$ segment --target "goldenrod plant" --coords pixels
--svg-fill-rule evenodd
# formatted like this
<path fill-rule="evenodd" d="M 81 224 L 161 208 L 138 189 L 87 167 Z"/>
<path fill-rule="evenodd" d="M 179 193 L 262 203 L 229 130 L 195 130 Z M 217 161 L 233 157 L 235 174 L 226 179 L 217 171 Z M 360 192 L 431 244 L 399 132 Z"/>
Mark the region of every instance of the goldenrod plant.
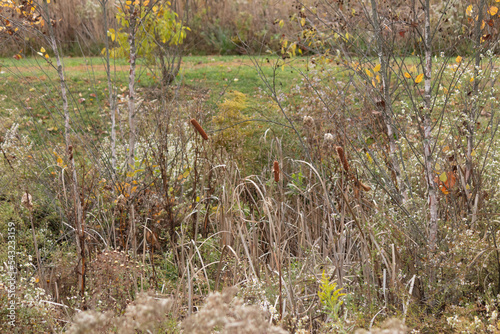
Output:
<path fill-rule="evenodd" d="M 344 288 L 337 288 L 337 282 L 330 282 L 329 278 L 326 275 L 324 270 L 321 277 L 321 282 L 319 288 L 318 295 L 319 299 L 324 311 L 328 313 L 329 317 L 335 322 L 339 321 L 339 315 L 341 307 L 344 303 L 341 297 L 347 295 L 341 292 Z"/>

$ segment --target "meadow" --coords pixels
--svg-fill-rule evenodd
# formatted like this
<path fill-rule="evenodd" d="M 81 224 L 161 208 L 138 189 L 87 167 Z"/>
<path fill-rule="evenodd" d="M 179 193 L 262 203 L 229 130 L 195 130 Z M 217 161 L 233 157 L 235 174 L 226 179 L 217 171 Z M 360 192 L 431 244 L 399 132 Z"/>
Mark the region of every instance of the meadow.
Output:
<path fill-rule="evenodd" d="M 53 22 L 43 29 L 34 15 L 15 25 L 0 16 L 7 42 L 20 46 L 3 50 L 0 64 L 0 332 L 121 333 L 498 333 L 500 296 L 499 207 L 498 181 L 500 174 L 498 95 L 498 7 L 481 0 L 467 6 L 449 1 L 411 9 L 422 15 L 413 17 L 405 4 L 391 3 L 391 10 L 377 3 L 336 6 L 295 4 L 287 21 L 274 20 L 272 37 L 251 28 L 254 16 L 224 25 L 239 5 L 254 11 L 247 3 L 222 8 L 226 16 L 208 19 L 213 35 L 201 28 L 205 12 L 201 5 L 192 20 L 200 29 L 190 34 L 165 3 L 133 2 L 116 8 L 116 22 L 99 44 L 84 52 L 86 40 L 75 38 L 76 49 L 64 43 L 72 36 Z M 216 55 L 194 55 L 197 43 L 209 43 Z M 459 37 L 443 35 L 456 25 L 461 27 Z M 42 15 L 53 8 L 48 1 L 38 9 Z M 32 39 L 43 30 L 45 38 Z M 16 305 L 13 313 L 5 305 Z"/>

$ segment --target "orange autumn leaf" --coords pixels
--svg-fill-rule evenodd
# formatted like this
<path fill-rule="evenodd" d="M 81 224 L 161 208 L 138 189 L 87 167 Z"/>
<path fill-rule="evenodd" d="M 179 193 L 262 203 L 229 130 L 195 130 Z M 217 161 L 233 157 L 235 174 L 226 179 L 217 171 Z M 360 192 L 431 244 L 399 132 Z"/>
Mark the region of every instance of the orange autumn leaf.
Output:
<path fill-rule="evenodd" d="M 443 173 L 438 176 L 435 177 L 434 182 L 438 184 L 439 189 L 446 195 L 450 193 L 450 189 L 454 187 L 456 183 L 456 177 L 455 172 L 451 171 L 449 172 Z"/>

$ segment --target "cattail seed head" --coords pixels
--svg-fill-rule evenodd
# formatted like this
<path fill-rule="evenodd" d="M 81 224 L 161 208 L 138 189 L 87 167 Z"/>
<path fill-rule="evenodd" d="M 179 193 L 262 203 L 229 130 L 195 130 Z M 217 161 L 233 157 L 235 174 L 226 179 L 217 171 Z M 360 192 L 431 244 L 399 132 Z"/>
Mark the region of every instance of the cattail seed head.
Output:
<path fill-rule="evenodd" d="M 371 189 L 371 187 L 362 183 L 363 182 L 359 181 L 359 184 L 361 188 L 365 191 L 370 191 Z"/>
<path fill-rule="evenodd" d="M 280 176 L 279 164 L 278 161 L 274 161 L 273 165 L 274 177 L 275 182 L 279 182 Z"/>
<path fill-rule="evenodd" d="M 349 171 L 349 165 L 346 158 L 345 153 L 342 147 L 338 146 L 335 147 L 335 148 L 345 170 L 345 171 Z"/>
<path fill-rule="evenodd" d="M 204 130 L 201 126 L 196 120 L 197 119 L 192 118 L 190 121 L 191 123 L 202 137 L 204 140 L 208 140 L 208 136 Z"/>

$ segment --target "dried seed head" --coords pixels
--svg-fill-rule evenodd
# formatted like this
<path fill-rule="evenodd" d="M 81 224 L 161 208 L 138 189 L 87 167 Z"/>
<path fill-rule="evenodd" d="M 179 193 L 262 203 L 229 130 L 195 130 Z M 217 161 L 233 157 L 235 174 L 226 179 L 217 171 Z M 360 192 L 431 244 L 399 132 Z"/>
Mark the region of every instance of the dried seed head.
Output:
<path fill-rule="evenodd" d="M 329 133 L 325 133 L 324 138 L 324 140 L 325 144 L 332 145 L 334 142 L 334 138 L 333 134 Z"/>
<path fill-rule="evenodd" d="M 310 116 L 304 116 L 303 121 L 303 123 L 304 127 L 308 128 L 312 128 L 314 125 L 314 119 Z"/>
<path fill-rule="evenodd" d="M 117 206 L 121 209 L 125 208 L 126 204 L 127 204 L 127 200 L 123 194 L 120 194 L 117 198 L 116 203 L 117 201 Z"/>
<path fill-rule="evenodd" d="M 274 177 L 275 182 L 279 182 L 280 176 L 279 164 L 278 161 L 274 161 L 273 165 Z"/>
<path fill-rule="evenodd" d="M 27 192 L 25 192 L 22 197 L 21 202 L 22 205 L 28 209 L 31 210 L 33 206 L 32 201 L 32 195 Z"/>
<path fill-rule="evenodd" d="M 201 126 L 196 120 L 197 119 L 192 118 L 190 121 L 191 123 L 202 137 L 204 140 L 208 140 L 208 136 L 204 130 Z"/>
<path fill-rule="evenodd" d="M 349 171 L 349 165 L 346 158 L 343 148 L 339 146 L 336 146 L 335 148 L 345 170 L 345 171 Z"/>

